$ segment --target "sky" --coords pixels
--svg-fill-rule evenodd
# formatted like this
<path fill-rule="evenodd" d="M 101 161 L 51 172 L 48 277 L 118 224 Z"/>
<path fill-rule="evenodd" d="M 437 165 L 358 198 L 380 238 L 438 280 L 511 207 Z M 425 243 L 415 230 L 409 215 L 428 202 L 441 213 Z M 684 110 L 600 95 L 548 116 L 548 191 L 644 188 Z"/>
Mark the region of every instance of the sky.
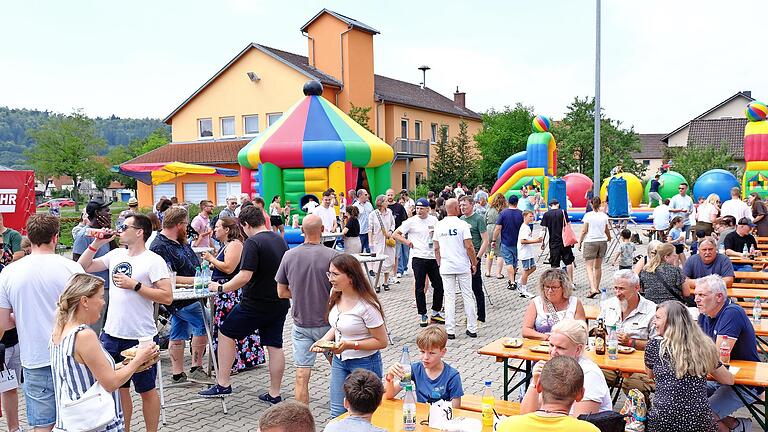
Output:
<path fill-rule="evenodd" d="M 298 29 L 324 7 L 358 20 L 380 31 L 374 38 L 375 73 L 418 84 L 421 80 L 420 65 L 428 64 L 427 86 L 451 98 L 456 87 L 467 94 L 467 106 L 479 113 L 521 103 L 535 108 L 535 112 L 560 120 L 575 97 L 594 96 L 595 50 L 595 0 L 462 1 L 444 0 L 402 1 L 329 0 L 325 1 L 220 0 L 48 1 L 25 0 L 3 4 L 0 44 L 0 106 L 40 109 L 67 113 L 80 108 L 88 115 L 163 118 L 252 41 L 306 56 L 307 42 Z M 768 61 L 765 23 L 768 1 L 656 0 L 602 0 L 602 105 L 606 115 L 641 133 L 668 133 L 738 91 L 750 90 L 756 99 L 768 100 Z"/>

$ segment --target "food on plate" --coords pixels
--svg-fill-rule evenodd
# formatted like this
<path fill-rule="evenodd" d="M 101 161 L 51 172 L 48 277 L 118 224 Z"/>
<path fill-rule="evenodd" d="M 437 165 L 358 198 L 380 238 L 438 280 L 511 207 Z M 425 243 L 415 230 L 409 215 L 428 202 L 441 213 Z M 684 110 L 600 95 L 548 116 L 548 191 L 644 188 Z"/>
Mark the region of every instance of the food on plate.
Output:
<path fill-rule="evenodd" d="M 523 343 L 522 339 L 518 338 L 506 338 L 502 341 L 502 345 L 507 348 L 517 348 L 522 347 Z"/>

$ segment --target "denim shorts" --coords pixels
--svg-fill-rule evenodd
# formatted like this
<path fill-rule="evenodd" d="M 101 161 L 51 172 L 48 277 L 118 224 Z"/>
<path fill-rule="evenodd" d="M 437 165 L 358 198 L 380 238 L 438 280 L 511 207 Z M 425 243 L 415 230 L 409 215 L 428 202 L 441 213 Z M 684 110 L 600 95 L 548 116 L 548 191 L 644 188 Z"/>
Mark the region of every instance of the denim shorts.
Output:
<path fill-rule="evenodd" d="M 174 312 L 171 317 L 170 340 L 187 340 L 192 336 L 202 336 L 206 335 L 205 325 L 203 319 L 203 310 L 202 306 L 198 301 Z"/>
<path fill-rule="evenodd" d="M 707 381 L 707 394 L 709 398 L 709 403 L 712 410 L 720 419 L 730 415 L 740 408 L 746 406 L 732 386 L 724 385 L 715 382 Z M 742 395 L 748 403 L 753 403 L 756 399 L 750 395 L 746 394 L 742 391 Z M 763 390 L 760 388 L 749 387 L 750 393 L 761 394 Z"/>
<path fill-rule="evenodd" d="M 309 368 L 313 367 L 316 359 L 317 353 L 311 352 L 310 347 L 327 333 L 331 326 L 313 327 L 301 327 L 294 324 L 292 332 L 294 363 L 296 367 L 305 367 Z"/>
<path fill-rule="evenodd" d="M 23 387 L 26 404 L 26 411 L 28 423 L 30 427 L 42 427 L 52 425 L 56 422 L 56 411 L 55 392 L 52 374 L 52 370 L 50 366 L 46 366 L 39 368 L 24 368 L 23 372 L 25 378 Z"/>
<path fill-rule="evenodd" d="M 516 247 L 508 247 L 502 243 L 501 248 L 501 253 L 503 258 L 506 265 L 510 265 L 516 268 L 518 263 L 518 257 L 517 259 L 518 253 Z"/>
<path fill-rule="evenodd" d="M 123 339 L 111 336 L 103 331 L 100 337 L 101 344 L 114 360 L 116 364 L 122 362 L 125 358 L 120 353 L 126 349 L 134 347 L 138 345 L 138 340 Z M 131 379 L 122 384 L 120 388 L 129 388 L 132 380 L 136 393 L 143 393 L 155 389 L 157 373 L 157 365 L 153 365 L 152 367 L 144 371 L 133 374 Z M 155 343 L 159 342 L 158 336 L 154 336 Z"/>
<path fill-rule="evenodd" d="M 381 353 L 378 351 L 369 356 L 360 358 L 341 360 L 337 354 L 333 356 L 331 368 L 330 387 L 330 405 L 331 417 L 334 418 L 346 412 L 343 403 L 345 397 L 343 389 L 343 385 L 346 378 L 356 369 L 361 368 L 375 373 L 379 378 L 383 377 L 383 367 Z"/>
<path fill-rule="evenodd" d="M 528 270 L 535 267 L 535 258 L 529 258 L 531 259 L 526 259 L 522 260 L 522 267 L 524 270 Z"/>

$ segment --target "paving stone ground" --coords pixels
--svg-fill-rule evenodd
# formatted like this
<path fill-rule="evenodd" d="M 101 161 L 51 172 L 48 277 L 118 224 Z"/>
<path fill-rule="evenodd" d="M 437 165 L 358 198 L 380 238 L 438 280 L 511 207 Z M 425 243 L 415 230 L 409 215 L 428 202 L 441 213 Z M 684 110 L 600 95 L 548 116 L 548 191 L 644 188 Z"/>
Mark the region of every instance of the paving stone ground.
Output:
<path fill-rule="evenodd" d="M 456 329 L 457 339 L 449 341 L 445 360 L 460 371 L 465 394 L 481 394 L 484 380 L 492 380 L 494 394 L 499 398 L 502 393 L 502 367 L 491 358 L 477 354 L 477 349 L 502 336 L 521 336 L 521 319 L 529 301 L 506 289 L 506 281 L 484 277 L 484 284 L 489 295 L 486 300 L 487 318 L 485 325 L 479 328 L 477 338 L 473 339 L 464 334 L 465 328 L 460 321 L 464 314 L 459 294 L 456 307 L 459 324 Z M 260 416 L 269 406 L 256 398 L 268 388 L 269 377 L 266 364 L 233 377 L 233 395 L 226 399 L 228 411 L 225 415 L 219 400 L 201 400 L 193 404 L 166 409 L 167 424 L 161 426 L 161 430 L 185 432 L 256 430 Z M 410 269 L 398 285 L 392 285 L 392 290 L 380 294 L 393 344 L 382 351 L 384 369 L 399 359 L 403 344 L 411 346 L 412 359 L 416 351 L 415 336 L 420 329 L 414 302 L 412 273 Z M 321 431 L 329 419 L 329 385 L 330 369 L 327 362 L 319 356 L 310 381 L 310 408 L 317 422 L 317 430 Z M 289 314 L 284 330 L 286 369 L 282 385 L 282 397 L 293 398 L 295 373 L 291 341 L 292 322 Z M 576 257 L 575 281 L 577 288 L 576 293 L 586 305 L 598 301 L 587 299 L 588 285 L 580 251 L 575 251 Z M 190 399 L 202 386 L 192 384 L 188 386 L 167 390 L 170 400 Z M 140 409 L 140 399 L 134 394 L 134 415 L 131 431 L 146 431 Z M 605 263 L 601 286 L 611 286 L 611 276 L 619 268 Z M 538 262 L 538 268 L 529 281 L 529 286 L 537 286 L 539 274 L 550 265 L 543 265 L 543 256 Z M 20 413 L 22 427 L 26 428 L 23 397 L 20 393 Z M 645 254 L 648 237 L 644 237 L 635 254 Z M 162 369 L 169 374 L 168 358 L 164 356 Z M 582 226 L 574 224 L 573 228 L 578 236 Z M 0 428 L 7 429 L 4 417 L 0 422 Z"/>

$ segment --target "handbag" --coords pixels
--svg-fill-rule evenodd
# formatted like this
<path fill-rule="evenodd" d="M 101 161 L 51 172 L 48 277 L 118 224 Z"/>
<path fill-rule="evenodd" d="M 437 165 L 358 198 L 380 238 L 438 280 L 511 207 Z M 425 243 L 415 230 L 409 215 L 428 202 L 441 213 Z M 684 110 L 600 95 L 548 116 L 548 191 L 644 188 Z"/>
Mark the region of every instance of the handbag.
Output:
<path fill-rule="evenodd" d="M 396 243 L 395 239 L 389 236 L 389 235 L 385 229 L 383 224 L 383 220 L 382 219 L 379 211 L 375 210 L 374 210 L 380 223 L 380 228 L 382 232 L 382 233 L 385 237 L 385 246 L 388 247 L 395 247 Z"/>
<path fill-rule="evenodd" d="M 626 423 L 625 420 L 625 416 L 614 411 L 604 411 L 596 413 L 578 415 L 578 419 L 586 421 L 594 425 L 602 432 L 624 432 Z"/>
<path fill-rule="evenodd" d="M 563 225 L 561 237 L 562 237 L 563 244 L 565 247 L 569 247 L 574 246 L 577 242 L 576 235 L 572 229 L 567 217 L 566 216 L 565 211 L 562 211 L 563 217 Z"/>
<path fill-rule="evenodd" d="M 107 392 L 99 382 L 96 382 L 84 393 L 78 399 L 74 400 L 70 399 L 68 392 L 62 392 L 64 393 L 61 397 L 59 411 L 59 416 L 65 430 L 72 431 L 85 432 L 102 428 L 114 421 L 117 417 L 115 409 L 115 403 L 111 393 Z"/>

